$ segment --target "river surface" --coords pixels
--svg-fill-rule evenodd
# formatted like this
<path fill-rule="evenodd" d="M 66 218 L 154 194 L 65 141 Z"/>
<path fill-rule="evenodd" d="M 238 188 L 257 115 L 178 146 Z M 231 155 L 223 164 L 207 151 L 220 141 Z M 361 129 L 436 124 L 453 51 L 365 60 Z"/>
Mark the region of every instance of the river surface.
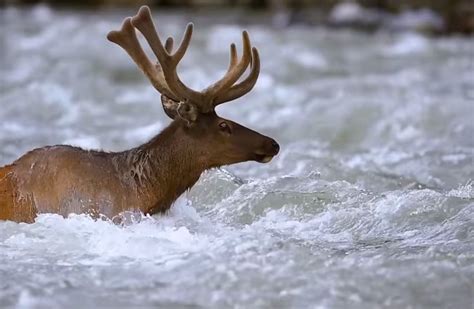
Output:
<path fill-rule="evenodd" d="M 150 217 L 133 216 L 124 226 L 75 214 L 66 219 L 52 214 L 40 215 L 34 224 L 0 223 L 0 308 L 135 308 L 139 307 L 190 308 L 473 308 L 474 292 L 474 39 L 458 36 L 431 38 L 414 33 L 386 32 L 365 33 L 300 25 L 281 30 L 225 12 L 203 15 L 187 12 L 154 12 L 162 33 L 180 35 L 187 21 L 195 21 L 195 36 L 180 69 L 181 78 L 192 87 L 202 88 L 221 76 L 227 67 L 229 45 L 233 40 L 240 46 L 240 29 L 247 28 L 262 57 L 262 72 L 255 90 L 237 101 L 218 108 L 219 114 L 278 139 L 283 151 L 269 164 L 245 163 L 206 172 L 194 188 L 179 199 L 167 214 Z M 159 96 L 121 49 L 104 39 L 107 31 L 118 28 L 122 19 L 133 11 L 56 11 L 43 6 L 30 9 L 7 8 L 1 11 L 0 122 L 0 165 L 9 163 L 30 149 L 51 144 L 71 144 L 89 148 L 116 151 L 134 147 L 150 139 L 170 122 L 160 105 Z"/>

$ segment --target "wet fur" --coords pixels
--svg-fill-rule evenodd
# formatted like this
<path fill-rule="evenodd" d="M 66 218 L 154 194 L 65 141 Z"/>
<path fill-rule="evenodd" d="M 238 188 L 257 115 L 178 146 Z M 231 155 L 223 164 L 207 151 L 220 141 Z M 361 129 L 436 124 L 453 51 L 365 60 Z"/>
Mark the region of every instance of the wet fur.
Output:
<path fill-rule="evenodd" d="M 199 119 L 190 125 L 189 120 L 178 117 L 169 126 L 147 143 L 126 151 L 113 153 L 97 151 L 88 151 L 76 147 L 60 145 L 40 148 L 29 152 L 10 165 L 1 168 L 0 181 L 0 219 L 21 222 L 32 222 L 38 213 L 53 213 L 66 216 L 72 213 L 81 214 L 88 214 L 96 218 L 102 215 L 111 219 L 126 211 L 139 211 L 146 214 L 164 213 L 177 198 L 196 183 L 202 172 L 210 168 L 252 160 L 266 162 L 268 156 L 272 157 L 278 153 L 278 147 L 272 139 L 229 120 L 218 117 L 215 113 L 199 114 Z M 222 131 L 219 125 L 224 122 L 228 125 Z"/>
<path fill-rule="evenodd" d="M 14 165 L 10 165 L 0 168 L 0 220 L 10 220 L 20 222 L 20 221 L 29 223 L 33 222 L 36 215 L 36 209 L 33 204 L 32 200 L 27 197 L 23 197 L 19 194 L 16 180 L 14 176 Z"/>
<path fill-rule="evenodd" d="M 0 168 L 0 220 L 10 220 L 20 222 L 32 222 L 38 213 L 56 213 L 66 216 L 70 213 L 86 213 L 95 217 L 102 213 L 111 218 L 127 210 L 137 210 L 150 214 L 167 211 L 177 197 L 192 186 L 198 180 L 201 173 L 208 167 L 196 157 L 192 141 L 179 131 L 183 130 L 179 121 L 175 121 L 167 128 L 148 143 L 127 151 L 116 153 L 89 151 L 69 146 L 55 146 L 36 149 L 26 154 L 11 165 Z"/>

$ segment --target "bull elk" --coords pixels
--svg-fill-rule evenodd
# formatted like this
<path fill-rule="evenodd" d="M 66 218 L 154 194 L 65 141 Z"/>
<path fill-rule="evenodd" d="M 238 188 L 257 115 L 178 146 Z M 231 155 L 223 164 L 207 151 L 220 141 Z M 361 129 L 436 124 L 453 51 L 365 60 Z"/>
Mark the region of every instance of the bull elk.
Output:
<path fill-rule="evenodd" d="M 173 51 L 173 40 L 170 36 L 163 45 L 154 25 L 149 8 L 143 5 L 135 16 L 126 18 L 119 31 L 111 31 L 106 37 L 124 49 L 161 95 L 161 101 L 165 112 L 172 120 L 171 124 L 148 142 L 135 148 L 121 152 L 86 151 L 80 148 L 64 145 L 44 147 L 30 151 L 11 164 L 0 168 L 0 220 L 10 220 L 20 222 L 33 222 L 38 213 L 54 213 L 66 216 L 71 213 L 84 213 L 96 217 L 101 214 L 111 219 L 125 211 L 138 210 L 148 215 L 166 211 L 181 194 L 195 184 L 204 170 L 245 161 L 269 162 L 280 150 L 276 141 L 229 120 L 219 117 L 215 111 L 217 105 L 242 97 L 252 89 L 258 78 L 260 67 L 259 52 L 251 45 L 247 31 L 242 33 L 243 55 L 238 58 L 235 44 L 230 44 L 230 64 L 224 77 L 202 91 L 195 91 L 184 84 L 178 76 L 177 67 L 188 47 L 192 36 L 193 25 L 188 23 L 181 44 Z M 142 33 L 158 61 L 154 64 L 144 52 L 136 36 L 136 28 Z M 238 80 L 250 66 L 250 71 L 245 79 Z"/>

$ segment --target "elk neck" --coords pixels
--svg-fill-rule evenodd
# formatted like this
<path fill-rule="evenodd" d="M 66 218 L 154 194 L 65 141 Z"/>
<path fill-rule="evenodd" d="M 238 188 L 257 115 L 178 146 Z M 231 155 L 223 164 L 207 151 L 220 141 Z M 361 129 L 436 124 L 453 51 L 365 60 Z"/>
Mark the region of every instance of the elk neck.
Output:
<path fill-rule="evenodd" d="M 151 214 L 166 211 L 181 194 L 195 184 L 203 171 L 209 168 L 205 161 L 205 154 L 197 141 L 187 134 L 184 127 L 179 120 L 175 120 L 160 133 L 148 142 L 136 148 L 118 154 L 118 168 L 126 182 L 136 189 L 139 197 L 143 201 L 139 207 L 142 212 Z"/>

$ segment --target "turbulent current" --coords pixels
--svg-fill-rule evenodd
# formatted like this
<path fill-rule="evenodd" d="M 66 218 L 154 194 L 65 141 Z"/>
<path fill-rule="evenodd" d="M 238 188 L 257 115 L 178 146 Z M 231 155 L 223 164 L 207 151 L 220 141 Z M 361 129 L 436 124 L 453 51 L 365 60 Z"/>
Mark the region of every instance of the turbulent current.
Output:
<path fill-rule="evenodd" d="M 195 36 L 179 70 L 183 80 L 193 88 L 203 88 L 220 77 L 227 67 L 229 43 L 240 43 L 240 29 L 247 28 L 262 57 L 262 71 L 257 85 L 249 95 L 219 108 L 217 113 L 275 138 L 283 150 L 270 164 L 246 163 L 206 172 L 194 188 L 182 196 L 166 215 L 147 217 L 132 214 L 124 226 L 75 214 L 65 218 L 51 214 L 40 215 L 34 224 L 0 223 L 0 307 L 33 308 L 171 307 L 182 308 L 473 308 L 474 292 L 474 40 L 458 36 L 432 38 L 413 33 L 381 31 L 372 34 L 300 25 L 279 30 L 234 13 L 154 12 L 161 33 L 179 36 L 187 21 L 195 21 Z M 54 144 L 71 144 L 89 148 L 116 151 L 134 147 L 148 140 L 170 122 L 161 108 L 158 93 L 151 87 L 122 49 L 105 40 L 107 31 L 118 28 L 123 17 L 135 11 L 74 12 L 38 7 L 31 9 L 5 8 L 1 12 L 0 121 L 0 165 L 8 164 L 32 148 Z"/>

